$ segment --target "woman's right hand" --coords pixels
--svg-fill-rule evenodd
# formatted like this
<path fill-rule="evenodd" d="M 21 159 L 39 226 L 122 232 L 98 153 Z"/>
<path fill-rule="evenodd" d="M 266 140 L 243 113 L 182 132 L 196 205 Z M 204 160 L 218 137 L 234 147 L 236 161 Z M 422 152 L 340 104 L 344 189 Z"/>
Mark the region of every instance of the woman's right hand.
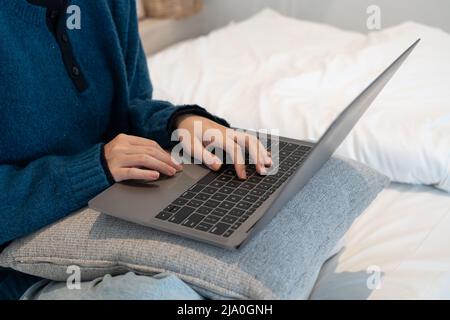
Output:
<path fill-rule="evenodd" d="M 111 174 L 116 182 L 132 179 L 154 181 L 160 178 L 160 173 L 169 176 L 173 176 L 178 171 L 182 171 L 182 166 L 176 163 L 169 153 L 164 150 L 155 141 L 139 137 L 124 134 L 120 134 L 115 138 L 104 146 L 104 153 L 107 164 Z"/>

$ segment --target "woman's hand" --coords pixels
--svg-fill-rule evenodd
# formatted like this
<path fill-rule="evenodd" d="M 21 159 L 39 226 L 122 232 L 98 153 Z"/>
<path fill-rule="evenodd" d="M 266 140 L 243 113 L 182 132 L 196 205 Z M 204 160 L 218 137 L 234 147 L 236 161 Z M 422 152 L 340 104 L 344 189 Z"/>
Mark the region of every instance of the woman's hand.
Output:
<path fill-rule="evenodd" d="M 116 138 L 104 146 L 104 150 L 105 158 L 112 176 L 116 182 L 132 179 L 154 181 L 160 178 L 160 172 L 168 176 L 173 176 L 178 171 L 182 170 L 182 166 L 174 161 L 169 154 L 164 150 L 154 141 L 147 139 L 123 134 L 119 134 Z"/>
<path fill-rule="evenodd" d="M 214 171 L 218 171 L 223 163 L 218 157 L 207 150 L 212 147 L 224 150 L 232 159 L 237 174 L 240 179 L 246 179 L 244 151 L 248 151 L 258 173 L 264 175 L 267 173 L 266 167 L 270 166 L 272 162 L 270 155 L 260 141 L 255 136 L 230 129 L 204 117 L 193 115 L 183 115 L 176 118 L 176 127 L 180 132 L 179 136 L 184 150 L 188 152 L 188 154 L 200 157 L 204 164 Z M 183 139 L 183 131 L 188 132 L 189 139 Z"/>

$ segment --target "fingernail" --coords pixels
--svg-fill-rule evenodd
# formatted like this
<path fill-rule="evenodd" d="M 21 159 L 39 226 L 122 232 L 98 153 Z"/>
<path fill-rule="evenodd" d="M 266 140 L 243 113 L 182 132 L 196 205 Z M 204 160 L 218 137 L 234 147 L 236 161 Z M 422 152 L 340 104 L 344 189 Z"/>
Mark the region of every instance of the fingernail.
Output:
<path fill-rule="evenodd" d="M 153 179 L 158 179 L 160 175 L 158 172 L 151 172 L 150 174 L 150 178 Z"/>
<path fill-rule="evenodd" d="M 214 165 L 215 170 L 219 170 L 222 165 L 222 161 L 216 156 L 215 155 L 213 159 L 214 159 L 213 167 Z"/>
<path fill-rule="evenodd" d="M 171 158 L 172 162 L 177 166 L 181 166 L 183 164 L 182 160 L 178 160 L 173 158 Z"/>
<path fill-rule="evenodd" d="M 221 159 L 216 156 L 214 156 L 214 159 L 217 164 L 221 165 L 222 163 Z"/>
<path fill-rule="evenodd" d="M 207 165 L 211 170 L 216 171 L 220 169 L 221 168 L 221 164 L 216 162 L 208 165 Z"/>
<path fill-rule="evenodd" d="M 267 169 L 265 167 L 261 167 L 260 170 L 260 174 L 262 175 L 266 175 L 267 173 Z"/>

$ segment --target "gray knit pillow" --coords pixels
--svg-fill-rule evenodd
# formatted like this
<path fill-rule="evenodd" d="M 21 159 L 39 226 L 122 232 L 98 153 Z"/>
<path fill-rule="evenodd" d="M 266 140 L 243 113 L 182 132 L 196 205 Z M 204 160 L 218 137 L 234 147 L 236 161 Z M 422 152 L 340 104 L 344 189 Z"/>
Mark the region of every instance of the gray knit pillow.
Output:
<path fill-rule="evenodd" d="M 127 222 L 86 209 L 72 215 L 27 237 L 17 240 L 7 247 L 0 257 L 0 265 L 38 276 L 64 282 L 68 276 L 66 267 L 73 265 L 80 266 L 82 279 L 87 281 L 106 274 L 121 274 L 131 270 L 137 273 L 150 275 L 162 272 L 172 272 L 204 295 L 211 298 L 278 299 L 307 298 L 322 265 L 339 239 L 341 239 L 354 220 L 375 198 L 388 182 L 386 177 L 363 165 L 352 161 L 333 158 L 326 164 L 294 199 L 260 232 L 246 245 L 237 251 L 228 251 Z"/>

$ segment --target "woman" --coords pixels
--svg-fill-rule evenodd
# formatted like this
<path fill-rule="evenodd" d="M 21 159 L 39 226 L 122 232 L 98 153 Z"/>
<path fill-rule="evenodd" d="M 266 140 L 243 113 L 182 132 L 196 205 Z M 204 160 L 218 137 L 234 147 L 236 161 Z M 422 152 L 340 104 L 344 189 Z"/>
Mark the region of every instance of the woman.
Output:
<path fill-rule="evenodd" d="M 157 180 L 160 174 L 171 176 L 183 168 L 163 149 L 173 146 L 170 137 L 175 128 L 187 130 L 193 138 L 182 143 L 188 150 L 198 152 L 211 169 L 219 170 L 221 162 L 204 148 L 203 131 L 215 128 L 223 133 L 221 141 L 214 140 L 214 144 L 223 144 L 227 151 L 248 149 L 260 174 L 270 162 L 270 158 L 257 140 L 247 136 L 247 140 L 237 139 L 243 133 L 225 134 L 227 123 L 197 106 L 173 106 L 167 102 L 152 100 L 152 88 L 147 70 L 146 59 L 139 39 L 135 3 L 131 0 L 0 0 L 0 27 L 2 38 L 0 49 L 0 111 L 0 246 L 5 247 L 10 241 L 31 233 L 85 206 L 89 200 L 115 182 L 131 179 Z M 8 270 L 0 270 L 0 297 L 16 299 L 40 279 Z M 70 4 L 80 7 L 81 28 L 68 29 L 66 9 Z M 235 170 L 240 178 L 245 179 L 245 167 L 237 151 L 234 155 Z M 196 121 L 202 124 L 203 132 L 193 132 Z M 114 291 L 114 283 L 109 282 L 110 290 Z"/>

